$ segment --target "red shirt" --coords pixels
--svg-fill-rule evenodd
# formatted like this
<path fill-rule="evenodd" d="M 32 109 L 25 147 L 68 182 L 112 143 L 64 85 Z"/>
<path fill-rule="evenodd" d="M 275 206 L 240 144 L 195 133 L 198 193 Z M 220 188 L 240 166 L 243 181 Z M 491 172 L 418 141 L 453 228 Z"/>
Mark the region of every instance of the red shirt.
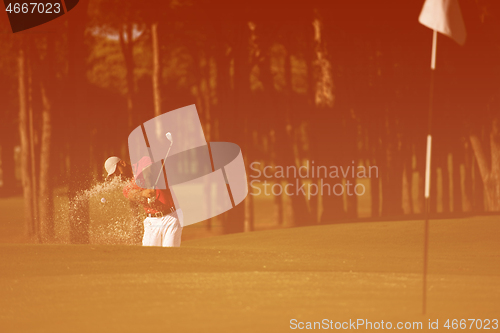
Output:
<path fill-rule="evenodd" d="M 153 214 L 161 212 L 164 213 L 171 213 L 171 208 L 175 209 L 174 201 L 173 200 L 172 195 L 169 189 L 163 190 L 156 189 L 156 194 L 154 202 L 148 205 L 147 198 L 141 196 L 141 201 L 130 197 L 131 192 L 141 191 L 146 190 L 137 185 L 133 178 L 130 183 L 126 185 L 123 189 L 123 193 L 126 198 L 130 200 L 133 200 L 141 204 L 147 214 Z"/>

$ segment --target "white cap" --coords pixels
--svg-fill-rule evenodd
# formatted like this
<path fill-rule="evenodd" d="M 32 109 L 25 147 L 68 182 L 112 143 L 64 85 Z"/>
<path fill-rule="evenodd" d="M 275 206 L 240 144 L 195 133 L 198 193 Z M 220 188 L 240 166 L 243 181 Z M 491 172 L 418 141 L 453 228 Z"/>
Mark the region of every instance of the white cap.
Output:
<path fill-rule="evenodd" d="M 109 157 L 105 162 L 105 170 L 106 170 L 108 174 L 107 176 L 109 176 L 112 174 L 116 171 L 116 167 L 117 165 L 121 160 L 120 158 L 113 156 L 114 157 Z"/>

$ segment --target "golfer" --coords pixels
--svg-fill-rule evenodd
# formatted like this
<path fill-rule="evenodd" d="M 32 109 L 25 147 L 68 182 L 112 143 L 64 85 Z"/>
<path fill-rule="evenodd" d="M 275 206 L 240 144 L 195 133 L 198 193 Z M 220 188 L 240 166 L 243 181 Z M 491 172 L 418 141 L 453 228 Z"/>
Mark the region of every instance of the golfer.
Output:
<path fill-rule="evenodd" d="M 123 188 L 123 193 L 126 198 L 141 205 L 147 216 L 144 222 L 144 232 L 142 244 L 144 246 L 180 247 L 181 241 L 182 227 L 180 221 L 182 214 L 182 210 L 176 210 L 172 196 L 167 183 L 166 190 L 150 189 L 145 189 L 138 186 L 134 178 Z M 132 174 L 131 166 L 117 157 L 109 157 L 105 163 L 105 168 L 108 174 L 108 178 L 119 176 L 122 178 Z"/>

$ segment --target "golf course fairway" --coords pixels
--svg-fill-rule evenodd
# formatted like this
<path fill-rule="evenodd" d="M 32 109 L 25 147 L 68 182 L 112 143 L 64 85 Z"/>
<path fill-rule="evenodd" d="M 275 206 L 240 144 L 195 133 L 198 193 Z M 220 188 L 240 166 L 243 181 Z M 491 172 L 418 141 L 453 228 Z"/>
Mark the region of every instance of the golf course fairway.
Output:
<path fill-rule="evenodd" d="M 394 330 L 397 322 L 422 322 L 422 331 L 427 331 L 429 322 L 439 321 L 439 331 L 450 331 L 444 325 L 447 319 L 500 319 L 500 222 L 498 216 L 430 221 L 429 239 L 429 264 L 427 313 L 422 315 L 423 221 L 417 221 L 337 224 L 236 234 L 183 242 L 181 248 L 150 248 L 135 246 L 0 244 L 0 332 L 276 332 L 305 331 L 291 328 L 291 321 L 306 323 L 327 319 L 334 323 L 359 320 L 391 322 Z"/>

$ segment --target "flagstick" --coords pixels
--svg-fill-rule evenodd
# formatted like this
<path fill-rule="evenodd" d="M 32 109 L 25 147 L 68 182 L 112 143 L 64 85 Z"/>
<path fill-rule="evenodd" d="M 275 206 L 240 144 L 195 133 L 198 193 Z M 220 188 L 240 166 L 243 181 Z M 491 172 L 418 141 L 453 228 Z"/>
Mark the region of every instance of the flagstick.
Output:
<path fill-rule="evenodd" d="M 430 202 L 430 188 L 431 166 L 432 130 L 433 95 L 434 83 L 434 73 L 436 61 L 437 35 L 437 31 L 433 30 L 432 52 L 431 59 L 431 70 L 430 91 L 429 100 L 430 98 L 428 118 L 428 130 L 426 152 L 425 186 L 425 216 L 424 239 L 424 254 L 423 259 L 424 263 L 423 270 L 423 300 L 422 304 L 423 308 L 423 314 L 426 313 L 427 289 L 427 277 L 428 255 L 428 236 L 429 224 Z"/>
<path fill-rule="evenodd" d="M 435 70 L 436 58 L 437 38 L 437 31 L 435 30 L 433 30 L 433 37 L 432 46 L 431 65 L 431 69 L 432 71 Z M 432 89 L 431 91 L 431 97 L 432 95 Z M 431 82 L 432 84 L 432 81 Z M 432 109 L 432 106 L 431 107 Z"/>

